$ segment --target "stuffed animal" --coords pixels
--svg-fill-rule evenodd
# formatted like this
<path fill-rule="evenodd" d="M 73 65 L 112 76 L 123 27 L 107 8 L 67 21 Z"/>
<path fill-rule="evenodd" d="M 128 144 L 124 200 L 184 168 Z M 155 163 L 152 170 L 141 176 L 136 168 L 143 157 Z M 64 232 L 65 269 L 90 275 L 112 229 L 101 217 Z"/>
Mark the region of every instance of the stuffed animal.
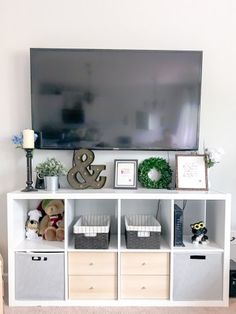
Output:
<path fill-rule="evenodd" d="M 194 223 L 190 225 L 191 229 L 192 229 L 192 233 L 194 234 L 192 237 L 192 243 L 195 244 L 207 244 L 208 242 L 208 236 L 206 236 L 207 230 L 203 221 L 199 221 L 199 222 Z"/>
<path fill-rule="evenodd" d="M 42 208 L 45 213 L 45 215 L 42 219 L 40 223 L 39 230 L 39 234 L 42 235 L 45 240 L 52 241 L 63 241 L 64 239 L 64 221 L 63 217 L 64 211 L 64 204 L 62 200 L 43 200 L 41 206 L 42 204 Z"/>
<path fill-rule="evenodd" d="M 32 210 L 31 209 L 28 213 L 28 219 L 27 219 L 25 227 L 26 231 L 26 239 L 31 240 L 42 239 L 39 235 L 39 220 L 42 216 L 42 212 L 40 210 L 36 209 Z"/>

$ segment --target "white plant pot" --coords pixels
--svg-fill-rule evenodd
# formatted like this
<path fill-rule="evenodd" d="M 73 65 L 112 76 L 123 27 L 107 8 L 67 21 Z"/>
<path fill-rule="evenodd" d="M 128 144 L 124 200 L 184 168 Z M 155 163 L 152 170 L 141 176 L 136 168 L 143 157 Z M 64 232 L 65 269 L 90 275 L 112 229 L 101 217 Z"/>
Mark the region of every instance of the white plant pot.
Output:
<path fill-rule="evenodd" d="M 48 191 L 54 192 L 58 190 L 59 183 L 59 179 L 58 176 L 45 176 L 44 179 L 45 189 Z"/>

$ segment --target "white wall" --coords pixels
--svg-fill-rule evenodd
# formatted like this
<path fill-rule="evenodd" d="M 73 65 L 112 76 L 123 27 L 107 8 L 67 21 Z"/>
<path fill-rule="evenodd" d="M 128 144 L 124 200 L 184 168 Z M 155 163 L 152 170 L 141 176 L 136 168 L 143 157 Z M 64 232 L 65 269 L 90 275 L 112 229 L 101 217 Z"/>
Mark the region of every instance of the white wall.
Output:
<path fill-rule="evenodd" d="M 235 17 L 236 5 L 234 0 L 110 0 L 0 0 L 0 107 L 0 134 L 1 138 L 0 171 L 1 178 L 0 191 L 1 202 L 0 207 L 1 214 L 0 218 L 0 248 L 6 258 L 7 249 L 6 224 L 6 192 L 25 186 L 25 159 L 23 150 L 16 150 L 10 140 L 11 136 L 23 129 L 31 126 L 30 115 L 29 47 L 110 48 L 151 49 L 189 49 L 204 50 L 203 68 L 202 99 L 200 144 L 204 143 L 210 147 L 222 147 L 227 151 L 223 161 L 211 170 L 211 183 L 214 188 L 233 193 L 232 229 L 236 229 L 236 212 L 234 208 L 236 204 L 236 176 L 235 165 L 236 149 L 234 137 L 236 133 L 236 105 L 235 71 L 236 67 L 236 26 Z M 112 175 L 112 162 L 114 158 L 137 157 L 141 160 L 150 156 L 150 153 L 106 152 L 98 152 L 95 161 L 107 163 L 108 167 L 107 173 Z M 49 155 L 55 155 L 68 164 L 71 163 L 72 152 L 35 151 L 34 158 L 35 164 Z M 108 185 L 112 184 L 110 175 Z"/>

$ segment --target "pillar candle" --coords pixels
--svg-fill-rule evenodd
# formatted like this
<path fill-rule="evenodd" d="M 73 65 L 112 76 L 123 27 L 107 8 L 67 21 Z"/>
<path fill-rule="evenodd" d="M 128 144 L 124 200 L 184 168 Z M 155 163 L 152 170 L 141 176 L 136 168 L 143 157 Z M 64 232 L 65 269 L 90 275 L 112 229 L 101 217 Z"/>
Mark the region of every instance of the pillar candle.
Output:
<path fill-rule="evenodd" d="M 23 148 L 26 149 L 33 149 L 34 147 L 34 130 L 29 129 L 25 129 L 24 131 L 23 129 Z"/>

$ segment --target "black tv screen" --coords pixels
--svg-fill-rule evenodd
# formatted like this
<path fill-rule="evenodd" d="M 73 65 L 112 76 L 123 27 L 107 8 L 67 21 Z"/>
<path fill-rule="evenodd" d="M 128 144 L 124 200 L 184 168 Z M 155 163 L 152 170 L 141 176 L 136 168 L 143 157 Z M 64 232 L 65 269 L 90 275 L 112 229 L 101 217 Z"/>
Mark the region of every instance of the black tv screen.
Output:
<path fill-rule="evenodd" d="M 81 148 L 98 149 L 152 150 L 198 150 L 201 85 L 202 61 L 202 51 L 162 51 L 83 49 L 44 49 L 32 48 L 30 52 L 31 72 L 32 127 L 39 135 L 36 145 L 37 148 L 46 149 L 77 149 Z"/>

